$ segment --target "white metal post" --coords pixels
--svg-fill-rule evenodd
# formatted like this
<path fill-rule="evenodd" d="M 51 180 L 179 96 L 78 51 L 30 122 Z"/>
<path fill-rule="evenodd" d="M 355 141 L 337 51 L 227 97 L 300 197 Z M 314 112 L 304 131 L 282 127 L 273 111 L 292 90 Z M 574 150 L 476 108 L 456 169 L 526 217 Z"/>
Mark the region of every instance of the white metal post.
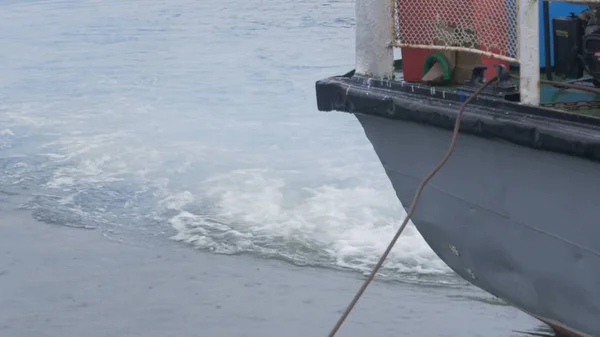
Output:
<path fill-rule="evenodd" d="M 521 103 L 532 105 L 539 105 L 540 101 L 540 87 L 539 83 L 540 79 L 539 28 L 539 5 L 538 0 L 519 0 L 519 51 L 520 73 L 520 91 Z"/>
<path fill-rule="evenodd" d="M 392 78 L 394 70 L 393 63 L 393 48 L 391 44 L 392 37 L 393 17 L 391 11 L 391 0 L 355 0 L 356 20 L 356 66 L 355 73 L 361 75 L 383 78 Z"/>

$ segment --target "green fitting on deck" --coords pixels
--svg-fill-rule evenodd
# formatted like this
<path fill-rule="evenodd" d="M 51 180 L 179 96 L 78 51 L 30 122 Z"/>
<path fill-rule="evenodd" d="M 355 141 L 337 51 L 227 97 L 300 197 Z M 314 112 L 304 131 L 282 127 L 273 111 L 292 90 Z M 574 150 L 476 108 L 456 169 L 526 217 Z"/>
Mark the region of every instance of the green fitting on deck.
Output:
<path fill-rule="evenodd" d="M 423 67 L 423 75 L 424 77 L 431 68 L 435 62 L 439 63 L 443 70 L 443 79 L 448 81 L 452 79 L 452 72 L 449 64 L 447 59 L 443 53 L 439 52 L 438 53 L 432 54 L 426 57 Z"/>

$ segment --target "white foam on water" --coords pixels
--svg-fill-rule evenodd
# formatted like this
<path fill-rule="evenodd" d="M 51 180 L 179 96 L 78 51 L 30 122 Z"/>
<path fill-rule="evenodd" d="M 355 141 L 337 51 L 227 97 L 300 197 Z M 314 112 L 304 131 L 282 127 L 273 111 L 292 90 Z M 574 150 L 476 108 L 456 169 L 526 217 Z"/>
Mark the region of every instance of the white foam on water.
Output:
<path fill-rule="evenodd" d="M 368 186 L 341 187 L 325 185 L 314 187 L 290 187 L 284 175 L 268 170 L 240 170 L 212 177 L 203 183 L 205 197 L 213 202 L 209 214 L 195 214 L 181 208 L 195 201 L 190 192 L 185 192 L 176 202 L 172 197 L 168 202 L 173 209 L 181 211 L 170 222 L 177 232 L 173 239 L 193 244 L 197 247 L 224 253 L 234 253 L 247 252 L 281 256 L 299 264 L 332 265 L 364 272 L 370 270 L 383 252 L 404 218 L 405 212 L 391 190 L 378 190 Z M 429 274 L 447 273 L 448 269 L 430 249 L 414 226 L 410 224 L 405 230 L 385 265 L 390 271 Z"/>
<path fill-rule="evenodd" d="M 7 129 L 0 130 L 0 136 L 14 136 L 14 134 L 11 130 L 7 128 Z"/>

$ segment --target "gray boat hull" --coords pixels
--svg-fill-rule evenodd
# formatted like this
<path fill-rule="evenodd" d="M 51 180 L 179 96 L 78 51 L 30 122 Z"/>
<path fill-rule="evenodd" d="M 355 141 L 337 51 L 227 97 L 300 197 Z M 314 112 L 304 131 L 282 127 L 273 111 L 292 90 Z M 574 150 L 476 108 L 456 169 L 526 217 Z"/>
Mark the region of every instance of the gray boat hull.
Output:
<path fill-rule="evenodd" d="M 525 311 L 558 329 L 582 336 L 600 336 L 600 165 L 582 158 L 520 146 L 505 141 L 461 134 L 451 158 L 425 189 L 412 220 L 429 245 L 442 260 L 458 274 L 473 284 Z M 365 114 L 355 113 L 380 160 L 404 208 L 409 208 L 418 185 L 443 157 L 450 143 L 451 131 L 429 125 Z"/>

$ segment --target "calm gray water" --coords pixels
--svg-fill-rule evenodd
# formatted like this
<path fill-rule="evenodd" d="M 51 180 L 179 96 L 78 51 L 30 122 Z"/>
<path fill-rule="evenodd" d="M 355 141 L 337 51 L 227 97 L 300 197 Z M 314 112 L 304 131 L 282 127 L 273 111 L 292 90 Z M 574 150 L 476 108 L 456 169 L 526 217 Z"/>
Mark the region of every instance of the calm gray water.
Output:
<path fill-rule="evenodd" d="M 258 268 L 288 284 L 285 292 L 265 293 L 250 304 L 269 307 L 259 319 L 237 316 L 235 310 L 197 303 L 202 314 L 195 323 L 202 327 L 204 318 L 211 315 L 211 328 L 202 336 L 277 335 L 272 331 L 286 331 L 287 336 L 304 336 L 307 321 L 321 320 L 310 333 L 324 335 L 358 287 L 361 277 L 379 257 L 405 214 L 358 122 L 349 114 L 317 112 L 313 85 L 317 79 L 350 71 L 354 62 L 354 1 L 208 0 L 114 0 L 12 1 L 0 2 L 0 208 L 6 211 L 25 209 L 43 223 L 89 229 L 102 234 L 85 245 L 106 244 L 99 240 L 139 245 L 159 251 L 185 246 L 206 264 L 231 265 L 243 275 L 255 275 Z M 410 225 L 385 265 L 376 291 L 366 293 L 365 306 L 352 318 L 356 329 L 344 333 L 398 335 L 400 326 L 410 326 L 415 336 L 456 336 L 452 331 L 473 336 L 526 336 L 515 330 L 538 331 L 540 324 L 458 279 L 430 250 L 417 231 Z M 210 296 L 248 295 L 252 291 L 222 277 L 203 280 L 203 288 L 220 285 Z M 311 301 L 277 310 L 280 296 L 318 298 L 328 303 L 320 314 Z M 87 329 L 85 319 L 71 320 L 72 330 L 55 330 L 63 336 Z M 1 309 L 15 316 L 26 315 L 27 305 Z M 135 336 L 172 333 L 144 326 Z M 10 331 L 28 336 L 20 326 L 5 322 Z M 127 298 L 129 292 L 117 289 L 116 297 Z M 184 329 L 175 335 L 199 335 Z M 42 322 L 39 329 L 53 335 Z M 163 260 L 157 270 L 169 267 Z M 60 310 L 47 313 L 61 317 Z"/>

